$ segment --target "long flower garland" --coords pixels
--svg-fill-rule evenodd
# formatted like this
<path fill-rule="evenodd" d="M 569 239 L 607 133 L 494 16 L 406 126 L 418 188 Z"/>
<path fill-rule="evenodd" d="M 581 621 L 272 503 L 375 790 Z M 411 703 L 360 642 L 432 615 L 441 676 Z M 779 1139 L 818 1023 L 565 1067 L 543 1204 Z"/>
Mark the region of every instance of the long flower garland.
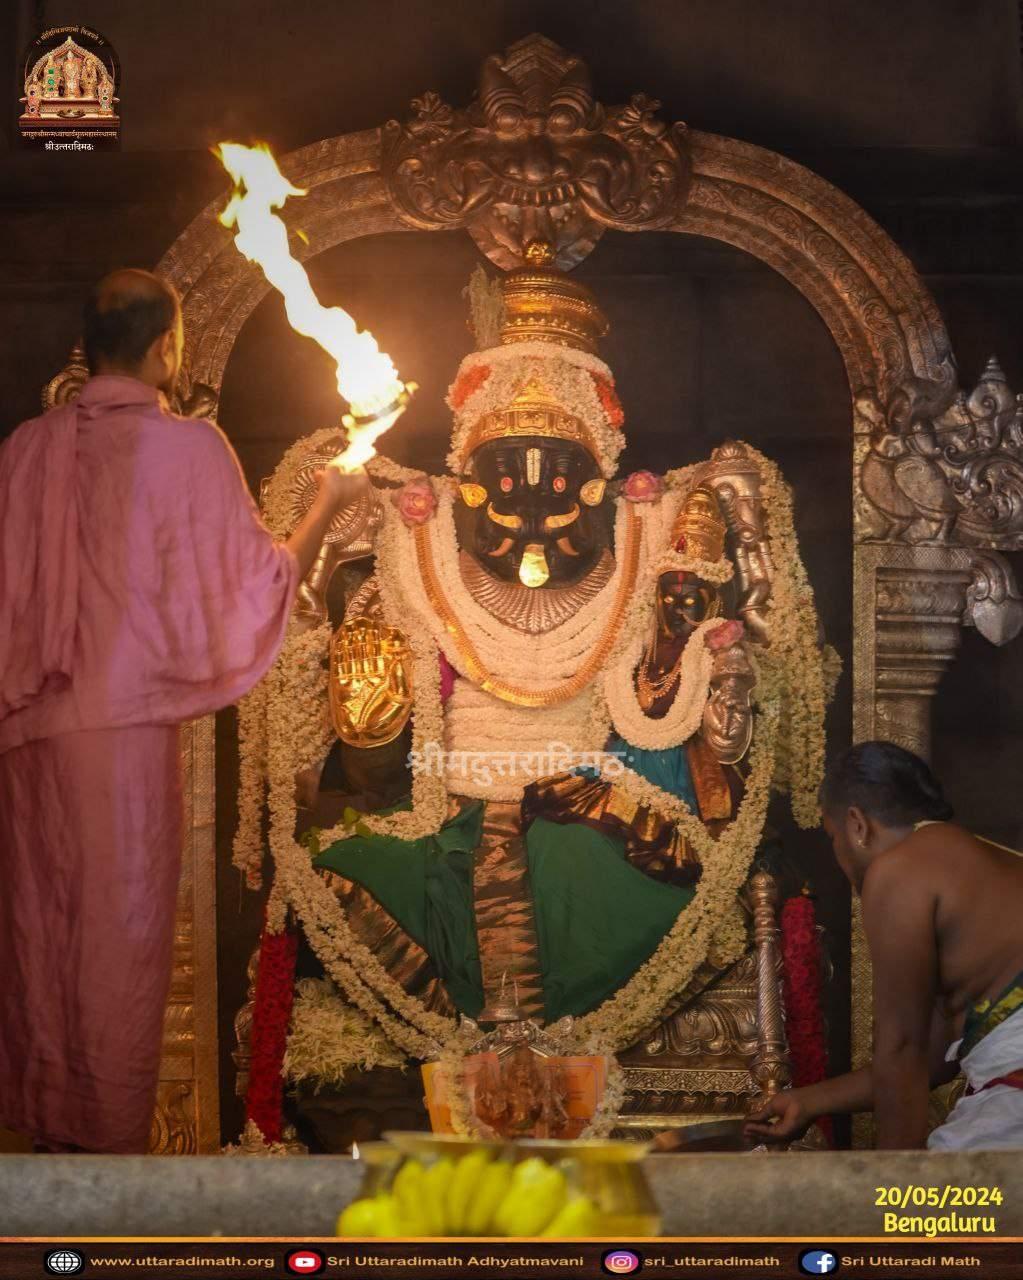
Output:
<path fill-rule="evenodd" d="M 702 622 L 690 636 L 681 655 L 676 695 L 666 715 L 658 720 L 647 715 L 639 704 L 635 684 L 635 671 L 642 658 L 646 640 L 640 635 L 635 636 L 618 660 L 606 668 L 603 684 L 604 695 L 615 729 L 632 746 L 649 750 L 665 749 L 682 744 L 699 729 L 709 692 L 714 656 L 706 641 L 707 636 L 723 624 L 719 617 Z"/>
<path fill-rule="evenodd" d="M 816 822 L 816 785 L 823 757 L 824 674 L 817 642 L 813 599 L 795 544 L 789 491 L 773 463 L 751 449 L 761 469 L 777 568 L 772 605 L 772 649 L 762 657 L 750 776 L 738 815 L 716 839 L 683 803 L 627 769 L 615 785 L 670 818 L 702 859 L 705 871 L 695 895 L 647 962 L 601 1007 L 575 1021 L 571 1036 L 575 1052 L 613 1052 L 629 1045 L 687 982 L 712 945 L 735 950 L 735 902 L 761 834 L 772 781 L 789 780 L 797 818 L 805 825 Z M 235 857 L 249 871 L 259 863 L 258 812 L 266 776 L 270 805 L 270 842 L 278 870 L 267 924 L 282 927 L 286 908 L 294 910 L 325 969 L 347 1000 L 381 1028 L 387 1039 L 410 1057 L 447 1059 L 464 1055 L 475 1033 L 450 1019 L 431 1013 L 390 976 L 374 954 L 354 937 L 336 896 L 312 867 L 308 852 L 295 841 L 295 771 L 323 758 L 332 740 L 326 697 L 328 626 L 290 636 L 263 689 L 245 708 L 243 775 L 239 798 L 244 812 Z M 407 531 L 392 517 L 379 534 L 380 564 L 396 570 L 379 574 L 384 611 L 408 636 L 414 663 L 413 749 L 421 751 L 444 743 L 438 655 L 446 649 L 416 610 L 410 610 L 407 589 L 415 580 Z M 423 770 L 415 776 L 412 812 L 365 820 L 374 830 L 408 839 L 437 831 L 447 816 L 448 795 L 443 779 Z M 619 660 L 650 623 L 657 558 L 644 554 L 644 565 L 610 660 Z M 643 509 L 645 545 L 656 549 L 688 486 L 699 481 L 700 465 L 673 476 L 673 493 Z M 594 740 L 604 741 L 612 718 L 603 696 L 592 697 L 587 715 Z M 601 1114 L 590 1128 L 595 1133 L 617 1113 L 616 1086 L 610 1087 Z M 345 837 L 349 830 L 342 823 L 321 835 L 324 844 Z M 780 720 L 784 722 L 785 765 L 776 764 Z M 430 483 L 450 496 L 450 483 L 444 478 Z M 285 458 L 297 470 L 297 445 Z M 303 455 L 318 437 L 299 442 Z"/>

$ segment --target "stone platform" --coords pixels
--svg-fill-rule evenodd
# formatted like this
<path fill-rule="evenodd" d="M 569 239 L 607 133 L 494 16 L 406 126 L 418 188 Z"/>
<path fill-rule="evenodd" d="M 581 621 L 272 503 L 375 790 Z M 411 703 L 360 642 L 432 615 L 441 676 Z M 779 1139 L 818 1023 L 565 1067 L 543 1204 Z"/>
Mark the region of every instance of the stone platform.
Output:
<path fill-rule="evenodd" d="M 331 1235 L 340 1209 L 357 1194 L 363 1166 L 346 1157 L 117 1157 L 0 1155 L 0 1235 L 37 1237 L 158 1236 L 299 1237 L 307 1240 Z M 674 1236 L 813 1236 L 818 1239 L 884 1235 L 883 1208 L 876 1205 L 878 1187 L 946 1187 L 1001 1188 L 1006 1195 L 1001 1207 L 955 1209 L 959 1215 L 994 1215 L 999 1236 L 1023 1237 L 1023 1198 L 1017 1194 L 1023 1169 L 1023 1151 L 958 1154 L 843 1152 L 837 1153 L 657 1155 L 647 1159 L 648 1178 L 664 1215 L 664 1234 Z M 899 1213 L 936 1215 L 937 1209 L 910 1208 Z"/>

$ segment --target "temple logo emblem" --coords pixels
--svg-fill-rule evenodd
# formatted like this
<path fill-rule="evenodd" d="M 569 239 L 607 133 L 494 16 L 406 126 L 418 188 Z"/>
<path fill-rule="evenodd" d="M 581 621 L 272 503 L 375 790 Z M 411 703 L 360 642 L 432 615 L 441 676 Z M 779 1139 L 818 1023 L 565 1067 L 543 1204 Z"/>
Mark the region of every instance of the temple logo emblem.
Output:
<path fill-rule="evenodd" d="M 102 35 L 86 26 L 63 26 L 47 29 L 28 46 L 22 64 L 19 127 L 24 145 L 52 151 L 88 151 L 119 146 L 120 137 L 119 92 L 120 68 L 114 49 Z"/>

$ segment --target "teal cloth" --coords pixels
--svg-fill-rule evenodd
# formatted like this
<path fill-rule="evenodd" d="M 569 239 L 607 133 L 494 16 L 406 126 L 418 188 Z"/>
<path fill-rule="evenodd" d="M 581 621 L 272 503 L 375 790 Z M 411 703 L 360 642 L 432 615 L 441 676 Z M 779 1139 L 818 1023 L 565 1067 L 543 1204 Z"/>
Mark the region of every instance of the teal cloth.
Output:
<path fill-rule="evenodd" d="M 383 835 L 355 835 L 332 844 L 314 860 L 314 867 L 330 869 L 364 887 L 430 957 L 454 1005 L 469 1017 L 477 1017 L 484 1004 L 483 987 L 473 905 L 473 858 L 481 837 L 484 811 L 482 801 L 466 807 L 435 835 L 409 841 Z"/>
<path fill-rule="evenodd" d="M 613 736 L 607 749 L 610 753 L 619 753 L 624 763 L 642 777 L 686 803 L 694 813 L 698 812 L 698 804 L 687 756 L 684 746 L 653 750 L 644 749 L 633 746 L 617 736 Z"/>
<path fill-rule="evenodd" d="M 661 883 L 645 875 L 626 860 L 624 841 L 582 824 L 559 824 L 538 817 L 529 828 L 526 841 L 540 955 L 547 1022 L 587 1012 L 615 993 L 652 954 L 680 913 L 693 899 L 694 889 Z"/>

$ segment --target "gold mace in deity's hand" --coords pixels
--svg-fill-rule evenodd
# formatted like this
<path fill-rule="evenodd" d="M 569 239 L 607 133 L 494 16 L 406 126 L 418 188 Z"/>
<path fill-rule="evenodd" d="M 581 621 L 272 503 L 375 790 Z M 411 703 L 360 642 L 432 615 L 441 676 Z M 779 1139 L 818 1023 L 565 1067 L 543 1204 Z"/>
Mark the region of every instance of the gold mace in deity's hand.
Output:
<path fill-rule="evenodd" d="M 338 391 L 349 403 L 351 411 L 342 418 L 349 442 L 330 464 L 345 472 L 359 470 L 374 454 L 376 441 L 402 414 L 416 388 L 416 383 L 403 383 L 390 359 L 369 332 L 359 330 L 353 318 L 340 307 L 324 307 L 314 293 L 305 268 L 291 253 L 286 225 L 276 212 L 289 197 L 307 194 L 283 177 L 267 144 L 252 146 L 223 141 L 213 151 L 234 181 L 234 190 L 218 220 L 226 227 L 234 229 L 236 246 L 244 256 L 260 266 L 266 278 L 283 296 L 288 321 L 296 331 L 313 339 L 336 361 Z"/>

